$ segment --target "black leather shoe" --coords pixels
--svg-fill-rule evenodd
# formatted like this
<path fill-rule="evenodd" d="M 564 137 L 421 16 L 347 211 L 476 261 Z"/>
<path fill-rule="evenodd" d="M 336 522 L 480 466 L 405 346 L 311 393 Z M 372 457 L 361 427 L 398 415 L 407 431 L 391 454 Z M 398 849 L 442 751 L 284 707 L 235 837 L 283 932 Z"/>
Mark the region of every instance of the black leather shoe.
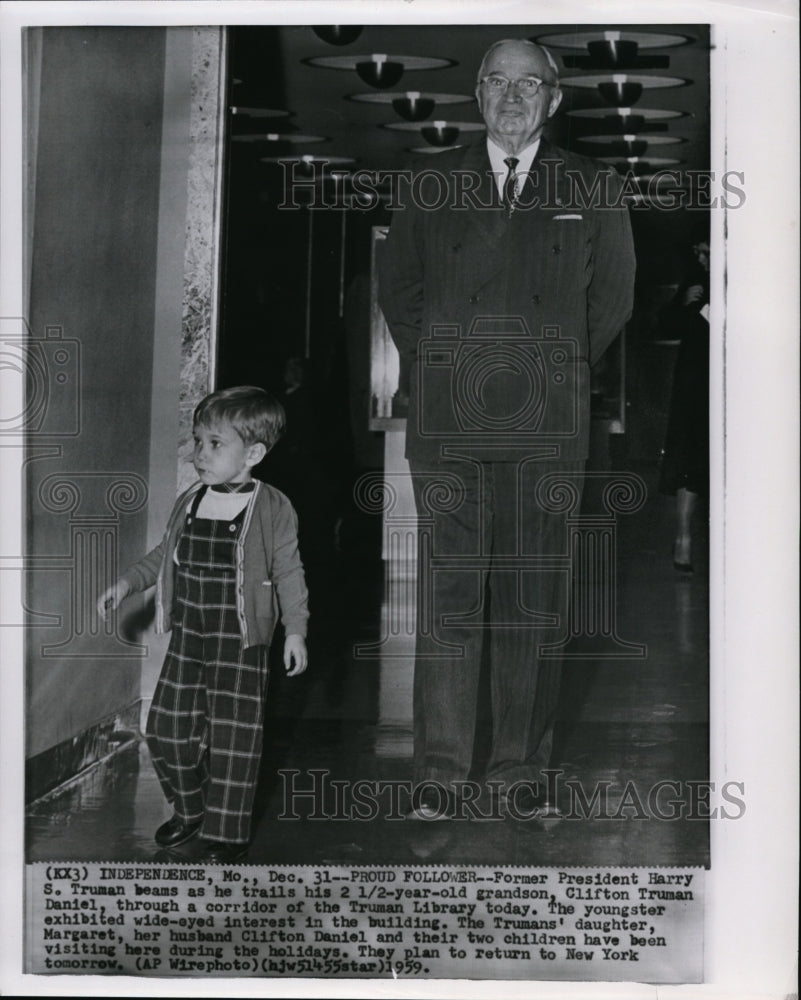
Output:
<path fill-rule="evenodd" d="M 216 842 L 209 842 L 200 855 L 197 860 L 210 864 L 231 864 L 243 858 L 247 852 L 248 843 Z"/>
<path fill-rule="evenodd" d="M 437 787 L 426 786 L 419 794 L 415 793 L 412 800 L 412 807 L 409 814 L 411 818 L 425 819 L 431 821 L 455 818 L 458 805 L 457 799 L 453 792 L 442 787 Z"/>
<path fill-rule="evenodd" d="M 157 844 L 163 847 L 174 847 L 186 842 L 196 835 L 203 821 L 198 821 L 187 824 L 177 816 L 173 817 L 157 829 L 154 838 Z"/>
<path fill-rule="evenodd" d="M 546 817 L 559 817 L 561 813 L 557 805 L 549 800 L 546 794 L 537 783 L 526 783 L 512 786 L 511 794 L 504 792 L 501 796 L 501 807 L 504 814 L 515 820 L 523 822 Z"/>

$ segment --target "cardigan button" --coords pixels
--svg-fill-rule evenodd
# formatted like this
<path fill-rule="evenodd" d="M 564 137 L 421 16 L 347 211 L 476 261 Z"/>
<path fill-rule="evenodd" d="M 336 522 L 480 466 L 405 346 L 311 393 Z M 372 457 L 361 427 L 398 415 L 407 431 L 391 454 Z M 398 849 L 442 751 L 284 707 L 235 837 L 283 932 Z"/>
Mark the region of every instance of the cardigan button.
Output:
<path fill-rule="evenodd" d="M 233 523 L 229 525 L 229 531 L 232 532 L 236 532 L 237 528 L 236 524 L 233 524 Z"/>

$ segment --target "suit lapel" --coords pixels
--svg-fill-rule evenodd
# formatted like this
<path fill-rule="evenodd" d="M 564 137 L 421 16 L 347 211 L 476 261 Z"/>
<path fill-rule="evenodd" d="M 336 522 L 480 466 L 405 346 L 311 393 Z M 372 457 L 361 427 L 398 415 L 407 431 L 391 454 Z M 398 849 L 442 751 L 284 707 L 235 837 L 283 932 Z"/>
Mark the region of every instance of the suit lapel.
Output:
<path fill-rule="evenodd" d="M 468 147 L 460 164 L 456 169 L 473 175 L 478 179 L 473 193 L 465 197 L 465 207 L 451 211 L 451 217 L 463 237 L 465 249 L 472 249 L 476 251 L 471 260 L 477 275 L 481 276 L 482 284 L 500 270 L 505 263 L 496 251 L 505 231 L 506 221 L 484 141 L 478 144 Z M 474 199 L 479 207 L 470 207 L 470 197 Z"/>
<path fill-rule="evenodd" d="M 502 245 L 510 224 L 499 195 L 486 149 L 484 141 L 467 148 L 453 170 L 475 174 L 477 181 L 473 197 L 480 208 L 472 207 L 465 197 L 465 207 L 448 211 L 450 232 L 463 247 L 466 285 L 477 289 L 496 278 L 509 265 Z M 543 217 L 537 206 L 556 208 L 557 204 L 567 196 L 562 154 L 543 137 L 520 194 L 521 206 L 518 211 L 528 222 L 526 228 L 530 240 L 536 241 Z M 454 180 L 452 190 L 459 190 Z"/>
<path fill-rule="evenodd" d="M 520 199 L 523 205 L 556 208 L 566 198 L 563 155 L 543 137 L 524 184 Z"/>

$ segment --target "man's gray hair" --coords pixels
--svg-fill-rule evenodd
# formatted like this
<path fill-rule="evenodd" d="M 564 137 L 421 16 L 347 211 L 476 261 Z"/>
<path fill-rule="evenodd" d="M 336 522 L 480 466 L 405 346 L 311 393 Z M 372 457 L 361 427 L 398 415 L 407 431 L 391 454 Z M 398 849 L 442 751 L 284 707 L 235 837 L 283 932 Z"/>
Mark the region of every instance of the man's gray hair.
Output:
<path fill-rule="evenodd" d="M 559 68 L 554 58 L 551 54 L 548 49 L 543 46 L 526 39 L 518 39 L 511 38 L 495 41 L 485 53 L 480 64 L 477 75 L 477 81 L 481 80 L 485 74 L 485 68 L 492 54 L 499 48 L 505 45 L 512 44 L 529 47 L 543 55 L 546 59 L 554 74 L 555 78 L 554 83 L 558 85 L 559 79 Z"/>

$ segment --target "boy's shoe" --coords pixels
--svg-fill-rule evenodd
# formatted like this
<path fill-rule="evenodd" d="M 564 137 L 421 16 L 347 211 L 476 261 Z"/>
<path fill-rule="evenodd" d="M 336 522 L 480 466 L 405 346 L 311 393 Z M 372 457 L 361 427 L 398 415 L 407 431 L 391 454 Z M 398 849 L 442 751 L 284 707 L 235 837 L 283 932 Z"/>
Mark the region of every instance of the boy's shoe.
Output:
<path fill-rule="evenodd" d="M 188 824 L 175 815 L 158 828 L 154 836 L 156 843 L 163 847 L 174 847 L 186 842 L 196 835 L 202 824 L 202 819 Z"/>
<path fill-rule="evenodd" d="M 203 849 L 197 860 L 210 864 L 231 864 L 243 858 L 247 851 L 248 843 L 222 842 L 208 842 L 207 846 Z"/>

